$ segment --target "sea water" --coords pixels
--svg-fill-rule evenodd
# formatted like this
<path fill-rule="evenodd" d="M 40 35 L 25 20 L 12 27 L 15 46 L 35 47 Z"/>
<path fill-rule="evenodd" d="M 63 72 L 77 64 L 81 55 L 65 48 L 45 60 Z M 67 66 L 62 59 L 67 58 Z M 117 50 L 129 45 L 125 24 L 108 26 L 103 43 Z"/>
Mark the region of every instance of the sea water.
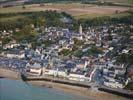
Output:
<path fill-rule="evenodd" d="M 43 87 L 36 87 L 32 85 L 31 85 L 19 80 L 13 80 L 2 78 L 0 80 L 0 100 L 75 100 L 75 96 L 67 93 L 64 93 L 64 92 L 52 89 Z"/>

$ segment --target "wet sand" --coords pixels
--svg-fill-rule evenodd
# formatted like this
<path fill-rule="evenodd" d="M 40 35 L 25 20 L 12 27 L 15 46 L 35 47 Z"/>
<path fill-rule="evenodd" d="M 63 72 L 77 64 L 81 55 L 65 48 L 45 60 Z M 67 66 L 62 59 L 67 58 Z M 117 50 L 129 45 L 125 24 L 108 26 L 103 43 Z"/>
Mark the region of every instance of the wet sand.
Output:
<path fill-rule="evenodd" d="M 81 100 L 130 100 L 130 99 L 119 96 L 104 92 L 96 90 L 89 89 L 81 87 L 73 86 L 62 84 L 49 82 L 43 81 L 30 81 L 27 83 L 33 84 L 31 85 L 42 86 L 55 89 L 70 93 L 74 95 L 77 95 L 83 97 L 85 98 Z"/>

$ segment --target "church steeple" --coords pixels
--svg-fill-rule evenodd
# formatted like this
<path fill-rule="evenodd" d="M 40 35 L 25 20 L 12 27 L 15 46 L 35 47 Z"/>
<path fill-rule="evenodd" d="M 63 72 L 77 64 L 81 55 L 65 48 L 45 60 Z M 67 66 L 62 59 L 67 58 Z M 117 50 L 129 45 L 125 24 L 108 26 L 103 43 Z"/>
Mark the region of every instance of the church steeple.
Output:
<path fill-rule="evenodd" d="M 83 32 L 82 31 L 82 25 L 80 24 L 79 29 L 79 33 L 81 36 Z"/>

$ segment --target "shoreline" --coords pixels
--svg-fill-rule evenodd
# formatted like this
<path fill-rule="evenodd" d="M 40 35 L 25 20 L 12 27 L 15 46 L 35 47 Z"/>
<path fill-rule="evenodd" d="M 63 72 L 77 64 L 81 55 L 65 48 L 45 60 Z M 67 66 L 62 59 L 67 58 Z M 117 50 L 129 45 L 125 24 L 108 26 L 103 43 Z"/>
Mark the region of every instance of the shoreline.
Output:
<path fill-rule="evenodd" d="M 89 88 L 74 86 L 69 85 L 65 84 L 56 83 L 45 81 L 28 81 L 26 82 L 34 86 L 43 87 L 54 89 L 68 93 L 69 93 L 76 96 L 80 96 L 84 98 L 83 100 L 130 100 L 130 99 L 120 96 L 115 95 L 110 93 L 104 92 Z M 21 80 L 20 76 L 19 76 L 20 74 L 16 71 L 15 71 L 8 69 L 0 68 L 0 78 L 6 78 L 10 79 Z"/>
<path fill-rule="evenodd" d="M 81 87 L 73 86 L 68 85 L 64 84 L 55 83 L 43 81 L 29 81 L 28 83 L 33 85 L 36 86 L 50 88 L 59 90 L 67 93 L 71 93 L 71 94 L 83 97 L 85 97 L 85 100 L 130 100 L 130 99 L 120 96 L 109 93 L 96 90 L 92 90 L 91 88 L 89 89 Z"/>
<path fill-rule="evenodd" d="M 21 79 L 19 75 L 20 75 L 18 71 L 17 73 L 17 71 L 5 68 L 0 68 L 0 78 L 6 78 L 11 79 L 20 80 Z"/>

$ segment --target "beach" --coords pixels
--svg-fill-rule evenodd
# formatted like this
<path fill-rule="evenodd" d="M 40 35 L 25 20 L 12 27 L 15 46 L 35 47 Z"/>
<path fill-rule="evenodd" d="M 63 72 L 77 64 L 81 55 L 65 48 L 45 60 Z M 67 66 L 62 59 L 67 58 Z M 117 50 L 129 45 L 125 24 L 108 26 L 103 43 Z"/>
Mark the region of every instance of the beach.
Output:
<path fill-rule="evenodd" d="M 19 73 L 16 71 L 11 70 L 6 68 L 7 69 L 3 68 L 0 68 L 0 77 L 2 78 L 6 78 L 19 80 L 20 78 Z"/>
<path fill-rule="evenodd" d="M 63 84 L 50 82 L 42 81 L 26 81 L 30 84 L 35 85 L 33 86 L 45 87 L 59 90 L 65 92 L 70 93 L 74 95 L 80 96 L 84 98 L 83 100 L 130 100 L 130 99 L 119 96 L 112 94 L 104 92 L 98 91 L 99 90 L 88 88 L 90 89 L 82 87 L 74 86 Z M 18 72 L 12 70 L 0 68 L 0 77 L 2 77 L 6 78 L 19 80 L 21 79 Z"/>
<path fill-rule="evenodd" d="M 91 88 L 89 89 L 81 87 L 73 86 L 62 84 L 49 82 L 43 81 L 29 81 L 28 83 L 38 86 L 42 86 L 49 87 L 51 88 L 60 90 L 66 92 L 73 94 L 74 94 L 87 98 L 84 100 L 131 100 L 120 96 L 119 96 L 105 92 L 100 91 L 91 89 Z"/>

